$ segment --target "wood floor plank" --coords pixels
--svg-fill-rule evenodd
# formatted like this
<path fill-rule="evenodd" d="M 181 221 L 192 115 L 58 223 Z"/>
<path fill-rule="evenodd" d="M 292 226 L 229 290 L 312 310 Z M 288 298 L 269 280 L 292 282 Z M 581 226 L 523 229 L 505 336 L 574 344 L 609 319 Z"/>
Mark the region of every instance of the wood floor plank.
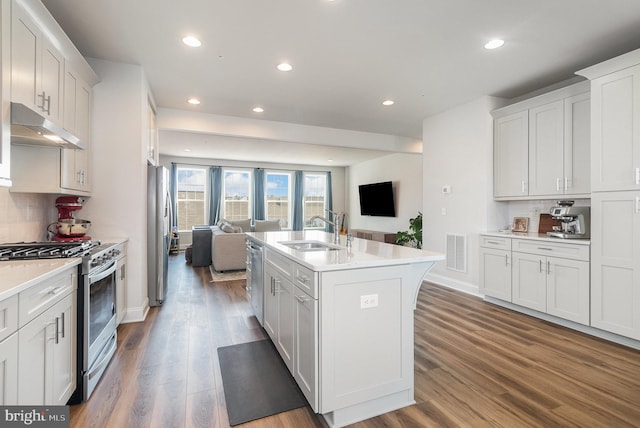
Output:
<path fill-rule="evenodd" d="M 474 296 L 426 283 L 420 292 L 415 313 L 415 404 L 353 425 L 358 428 L 397 427 L 640 427 L 640 351 L 599 339 L 487 303 Z M 170 290 L 164 305 L 150 310 L 146 322 L 120 325 L 118 329 L 118 350 L 90 401 L 71 407 L 71 428 L 99 427 L 150 427 L 227 428 L 229 424 L 217 352 L 218 347 L 264 339 L 267 335 L 252 315 L 243 280 L 211 283 L 208 268 L 192 268 L 179 256 L 170 257 Z M 326 427 L 324 420 L 307 406 L 240 425 L 244 428 Z"/>

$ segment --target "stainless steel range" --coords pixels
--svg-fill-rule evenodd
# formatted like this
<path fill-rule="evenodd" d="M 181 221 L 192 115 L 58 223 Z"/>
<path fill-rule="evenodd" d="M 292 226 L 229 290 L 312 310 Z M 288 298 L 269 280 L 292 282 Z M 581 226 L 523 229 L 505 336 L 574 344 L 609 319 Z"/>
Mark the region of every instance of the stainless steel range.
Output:
<path fill-rule="evenodd" d="M 116 326 L 116 260 L 120 252 L 116 248 L 117 244 L 102 244 L 98 241 L 52 242 L 41 242 L 6 244 L 0 244 L 0 260 L 34 259 L 82 257 L 78 278 L 77 329 L 78 344 L 77 349 L 77 389 L 68 403 L 73 404 L 87 400 L 95 388 L 101 376 L 115 352 L 117 339 Z"/>

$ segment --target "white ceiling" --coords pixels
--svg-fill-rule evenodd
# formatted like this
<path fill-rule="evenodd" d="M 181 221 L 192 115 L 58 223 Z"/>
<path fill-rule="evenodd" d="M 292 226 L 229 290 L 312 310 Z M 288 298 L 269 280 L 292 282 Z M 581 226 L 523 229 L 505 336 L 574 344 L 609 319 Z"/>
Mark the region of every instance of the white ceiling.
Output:
<path fill-rule="evenodd" d="M 142 65 L 158 106 L 200 112 L 388 134 L 422 139 L 422 119 L 484 95 L 512 98 L 571 77 L 576 70 L 640 47 L 640 0 L 336 0 L 332 2 L 324 0 L 42 0 L 84 56 Z M 203 42 L 202 48 L 188 49 L 179 41 L 185 34 L 196 34 Z M 235 156 L 224 143 L 212 145 L 212 157 Z M 288 142 L 285 148 L 290 158 L 313 148 Z M 482 46 L 495 36 L 506 40 L 505 46 L 492 52 Z M 174 151 L 182 139 L 166 137 L 160 153 Z M 255 153 L 255 141 L 237 141 L 233 146 L 246 153 Z M 289 74 L 276 71 L 276 65 L 286 60 L 295 67 Z M 186 105 L 186 98 L 197 95 L 203 103 L 196 107 Z M 195 141 L 221 141 L 219 137 L 187 136 Z M 380 105 L 388 97 L 397 102 L 391 108 Z M 266 108 L 262 115 L 251 112 L 256 104 Z M 345 160 L 359 152 L 351 149 L 345 153 Z M 262 145 L 265 155 L 270 150 Z"/>

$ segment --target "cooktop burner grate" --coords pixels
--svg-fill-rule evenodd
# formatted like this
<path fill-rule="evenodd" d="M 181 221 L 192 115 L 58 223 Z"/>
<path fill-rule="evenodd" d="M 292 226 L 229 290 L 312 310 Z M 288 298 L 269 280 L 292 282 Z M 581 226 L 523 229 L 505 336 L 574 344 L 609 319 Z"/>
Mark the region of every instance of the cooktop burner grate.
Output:
<path fill-rule="evenodd" d="M 0 244 L 0 260 L 33 259 L 65 258 L 76 257 L 81 257 L 90 255 L 91 249 L 100 245 L 100 241 L 62 242 L 50 242 L 46 242 L 16 243 Z"/>

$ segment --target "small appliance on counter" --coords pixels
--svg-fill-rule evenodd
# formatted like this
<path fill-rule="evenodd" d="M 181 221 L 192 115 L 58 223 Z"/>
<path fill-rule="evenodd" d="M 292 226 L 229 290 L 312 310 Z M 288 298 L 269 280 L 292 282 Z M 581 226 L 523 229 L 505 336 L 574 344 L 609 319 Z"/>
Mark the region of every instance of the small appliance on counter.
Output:
<path fill-rule="evenodd" d="M 553 226 L 554 231 L 547 232 L 547 236 L 568 239 L 590 239 L 590 207 L 573 207 L 574 201 L 558 201 L 557 206 L 551 208 L 550 213 L 553 218 L 560 221 L 560 226 Z"/>
<path fill-rule="evenodd" d="M 74 196 L 61 196 L 56 199 L 56 207 L 58 211 L 58 221 L 49 225 L 46 230 L 50 235 L 50 240 L 62 242 L 70 242 L 87 240 L 91 240 L 91 237 L 86 235 L 92 223 L 87 220 L 76 219 L 73 212 L 81 209 L 85 200 L 83 198 Z"/>

